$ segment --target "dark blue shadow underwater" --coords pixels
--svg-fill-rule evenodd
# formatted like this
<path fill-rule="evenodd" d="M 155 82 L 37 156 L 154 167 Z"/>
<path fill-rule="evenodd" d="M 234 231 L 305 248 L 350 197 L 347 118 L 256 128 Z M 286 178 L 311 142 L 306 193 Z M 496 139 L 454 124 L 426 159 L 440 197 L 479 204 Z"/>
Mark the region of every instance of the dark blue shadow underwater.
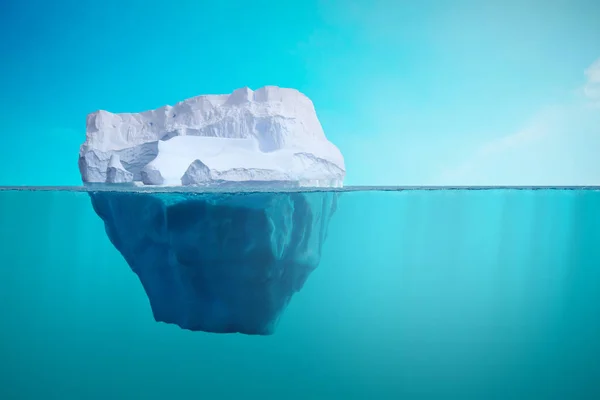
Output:
<path fill-rule="evenodd" d="M 330 218 L 335 210 L 338 194 L 332 192 L 292 193 L 149 193 L 97 191 L 89 193 L 95 211 L 103 219 L 109 239 L 138 276 L 149 298 L 154 316 L 157 321 L 176 324 L 185 329 L 218 333 L 240 333 L 256 335 L 268 335 L 274 332 L 278 319 L 288 304 L 293 294 L 301 289 L 309 275 L 318 265 Z"/>

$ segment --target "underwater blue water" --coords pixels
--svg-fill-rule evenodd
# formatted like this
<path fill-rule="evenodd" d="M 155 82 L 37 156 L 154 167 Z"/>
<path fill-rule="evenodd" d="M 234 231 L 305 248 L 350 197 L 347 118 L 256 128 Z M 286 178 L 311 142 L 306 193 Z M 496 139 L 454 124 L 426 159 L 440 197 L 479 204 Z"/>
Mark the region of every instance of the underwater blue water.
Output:
<path fill-rule="evenodd" d="M 194 332 L 154 320 L 148 299 L 137 277 L 109 240 L 86 192 L 0 190 L 0 399 L 372 399 L 600 399 L 600 190 L 497 190 L 443 190 L 357 191 L 341 193 L 322 250 L 320 263 L 284 312 L 273 336 L 256 336 Z"/>

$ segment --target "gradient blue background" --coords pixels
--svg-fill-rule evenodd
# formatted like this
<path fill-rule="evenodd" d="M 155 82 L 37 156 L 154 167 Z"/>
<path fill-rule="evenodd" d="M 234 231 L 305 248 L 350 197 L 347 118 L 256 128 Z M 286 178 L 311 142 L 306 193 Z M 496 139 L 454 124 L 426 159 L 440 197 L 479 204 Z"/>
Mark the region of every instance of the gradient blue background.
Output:
<path fill-rule="evenodd" d="M 600 399 L 600 269 L 600 212 L 598 191 L 441 191 L 355 192 L 342 194 L 323 252 L 321 264 L 290 304 L 274 336 L 210 335 L 155 322 L 140 282 L 108 240 L 85 192 L 0 191 L 0 399 L 214 398 L 313 399 L 325 398 Z M 0 0 L 0 185 L 78 185 L 77 153 L 84 136 L 86 114 L 95 110 L 140 111 L 203 93 L 226 93 L 243 86 L 254 88 L 269 84 L 299 88 L 313 100 L 327 135 L 345 154 L 349 184 L 600 184 L 598 153 L 600 146 L 600 74 L 600 3 L 596 1 L 312 1 L 166 1 Z"/>
<path fill-rule="evenodd" d="M 413 2 L 368 0 L 222 1 L 4 0 L 0 2 L 0 132 L 2 136 L 0 185 L 76 185 L 80 183 L 76 160 L 79 146 L 84 139 L 86 114 L 101 108 L 115 112 L 142 111 L 204 93 L 227 93 L 245 85 L 255 89 L 265 84 L 298 88 L 314 101 L 327 136 L 342 149 L 348 167 L 347 184 L 600 184 L 596 150 L 600 145 L 600 109 L 580 90 L 587 84 L 584 72 L 600 55 L 600 3 L 596 1 L 433 1 Z"/>

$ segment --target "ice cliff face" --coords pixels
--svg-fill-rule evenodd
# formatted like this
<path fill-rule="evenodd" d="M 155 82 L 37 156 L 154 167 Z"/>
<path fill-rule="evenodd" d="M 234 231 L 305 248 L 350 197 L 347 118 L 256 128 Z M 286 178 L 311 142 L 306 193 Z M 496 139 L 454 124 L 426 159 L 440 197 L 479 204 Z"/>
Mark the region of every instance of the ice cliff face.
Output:
<path fill-rule="evenodd" d="M 309 275 L 318 265 L 330 218 L 336 208 L 337 192 L 243 193 L 148 193 L 99 191 L 90 193 L 94 209 L 104 221 L 108 237 L 138 276 L 149 298 L 155 320 L 175 324 L 185 329 L 218 333 L 241 333 L 255 335 L 268 335 L 273 333 L 280 316 L 294 293 L 301 289 Z"/>
<path fill-rule="evenodd" d="M 210 95 L 194 97 L 176 104 L 145 112 L 115 114 L 100 110 L 87 116 L 86 140 L 80 148 L 79 167 L 83 181 L 89 183 L 133 183 L 168 186 L 193 185 L 203 186 L 247 182 L 280 182 L 293 183 L 299 186 L 341 186 L 345 175 L 344 159 L 335 145 L 328 141 L 319 122 L 312 102 L 298 90 L 267 86 L 254 91 L 247 88 L 238 89 L 229 95 Z"/>

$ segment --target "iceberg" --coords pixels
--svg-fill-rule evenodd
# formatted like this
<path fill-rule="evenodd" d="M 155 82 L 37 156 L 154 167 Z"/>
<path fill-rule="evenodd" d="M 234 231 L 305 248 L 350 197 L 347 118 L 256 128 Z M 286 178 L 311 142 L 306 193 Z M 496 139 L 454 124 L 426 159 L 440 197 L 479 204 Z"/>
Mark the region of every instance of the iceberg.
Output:
<path fill-rule="evenodd" d="M 341 187 L 345 174 L 344 158 L 338 148 L 327 140 L 310 99 L 297 90 L 268 86 L 253 91 L 248 88 L 239 89 L 228 95 L 204 95 L 185 100 L 177 104 L 139 113 L 124 113 L 116 114 L 101 110 L 87 115 L 86 140 L 80 148 L 79 167 L 83 181 L 87 183 L 129 183 L 158 186 L 215 186 L 253 182 L 281 182 L 289 186 Z"/>
<path fill-rule="evenodd" d="M 266 87 L 253 91 L 245 87 L 228 95 L 199 96 L 176 104 L 137 114 L 116 114 L 100 111 L 88 115 L 86 139 L 80 149 L 79 168 L 95 211 L 103 221 L 108 238 L 138 277 L 148 297 L 155 320 L 195 331 L 257 335 L 272 335 L 283 312 L 294 294 L 301 290 L 312 271 L 318 266 L 330 219 L 336 210 L 339 192 L 327 188 L 342 186 L 345 173 L 344 160 L 339 150 L 326 139 L 311 101 L 297 90 L 274 87 Z M 308 190 L 304 187 L 320 187 L 326 189 Z"/>

